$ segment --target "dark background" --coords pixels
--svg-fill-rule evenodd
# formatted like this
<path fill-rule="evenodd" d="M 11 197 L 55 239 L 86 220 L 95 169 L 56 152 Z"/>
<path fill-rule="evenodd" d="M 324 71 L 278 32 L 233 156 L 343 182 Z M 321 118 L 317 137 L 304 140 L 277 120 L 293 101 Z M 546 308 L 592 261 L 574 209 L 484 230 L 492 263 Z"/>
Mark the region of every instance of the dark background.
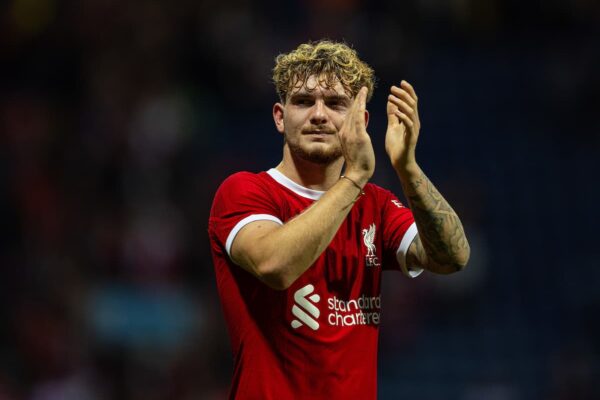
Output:
<path fill-rule="evenodd" d="M 600 147 L 600 3 L 593 0 L 562 1 L 440 0 L 400 1 L 332 0 L 276 1 L 8 0 L 0 8 L 0 399 L 69 400 L 124 399 L 224 399 L 233 365 L 214 281 L 206 228 L 212 197 L 219 183 L 234 170 L 264 171 L 280 162 L 282 140 L 274 129 L 270 113 L 277 96 L 269 80 L 274 57 L 310 39 L 328 38 L 348 41 L 377 72 L 378 90 L 368 107 L 372 115 L 369 129 L 379 158 L 374 183 L 402 192 L 383 150 L 386 94 L 390 85 L 406 78 L 419 94 L 422 128 L 417 157 L 426 172 L 462 217 L 473 251 L 466 271 L 446 278 L 426 274 L 412 281 L 393 273 L 384 275 L 384 310 L 380 346 L 380 399 L 544 400 L 600 399 L 600 280 L 598 158 Z"/>

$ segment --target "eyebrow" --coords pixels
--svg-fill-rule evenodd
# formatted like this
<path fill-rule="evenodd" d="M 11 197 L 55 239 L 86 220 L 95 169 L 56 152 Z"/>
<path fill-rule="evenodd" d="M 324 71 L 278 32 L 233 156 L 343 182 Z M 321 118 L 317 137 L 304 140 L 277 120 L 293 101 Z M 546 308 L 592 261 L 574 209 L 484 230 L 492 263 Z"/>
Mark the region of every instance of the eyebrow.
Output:
<path fill-rule="evenodd" d="M 325 100 L 329 100 L 330 101 L 332 100 L 341 101 L 345 103 L 349 103 L 351 100 L 347 95 L 335 94 L 330 94 L 332 95 L 325 94 L 324 96 Z M 305 98 L 310 98 L 315 97 L 313 93 L 305 91 L 300 91 L 302 92 L 297 92 L 291 95 L 290 96 L 290 100 L 293 100 Z"/>
<path fill-rule="evenodd" d="M 336 100 L 346 102 L 350 102 L 351 99 L 346 95 L 342 95 L 337 94 L 333 95 L 326 95 L 325 98 L 327 100 Z"/>

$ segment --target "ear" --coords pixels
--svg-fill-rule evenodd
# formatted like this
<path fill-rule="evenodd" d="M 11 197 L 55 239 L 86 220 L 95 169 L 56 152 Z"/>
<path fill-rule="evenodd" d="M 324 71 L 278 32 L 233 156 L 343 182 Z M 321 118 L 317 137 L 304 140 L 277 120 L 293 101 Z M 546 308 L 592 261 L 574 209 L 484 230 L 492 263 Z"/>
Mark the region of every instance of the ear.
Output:
<path fill-rule="evenodd" d="M 285 129 L 284 124 L 284 108 L 283 104 L 279 103 L 275 103 L 272 111 L 275 124 L 276 128 L 280 133 L 284 133 Z"/>
<path fill-rule="evenodd" d="M 368 127 L 369 119 L 369 113 L 366 109 L 365 111 L 365 128 Z"/>

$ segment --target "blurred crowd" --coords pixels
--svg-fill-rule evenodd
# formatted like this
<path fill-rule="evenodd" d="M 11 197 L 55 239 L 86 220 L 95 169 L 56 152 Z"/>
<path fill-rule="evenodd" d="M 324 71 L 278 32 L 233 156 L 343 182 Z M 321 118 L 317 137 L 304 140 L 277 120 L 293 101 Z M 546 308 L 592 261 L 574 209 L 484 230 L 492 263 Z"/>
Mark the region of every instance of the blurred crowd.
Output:
<path fill-rule="evenodd" d="M 0 10 L 0 400 L 81 400 L 226 399 L 233 365 L 214 281 L 206 228 L 213 193 L 224 178 L 237 170 L 262 171 L 274 166 L 281 158 L 281 141 L 272 124 L 270 110 L 277 97 L 269 78 L 275 56 L 311 39 L 327 38 L 347 41 L 375 68 L 378 90 L 368 107 L 372 116 L 369 128 L 379 160 L 374 182 L 402 193 L 383 150 L 386 91 L 402 78 L 413 83 L 420 98 L 422 130 L 418 153 L 421 165 L 462 217 L 472 245 L 472 260 L 466 271 L 451 277 L 423 276 L 413 282 L 393 272 L 384 276 L 384 310 L 380 348 L 380 398 L 495 400 L 541 399 L 570 400 L 600 398 L 600 289 L 598 154 L 600 150 L 600 4 L 595 0 L 549 1 L 417 0 L 413 1 L 319 0 L 275 1 L 155 0 L 7 0 Z"/>

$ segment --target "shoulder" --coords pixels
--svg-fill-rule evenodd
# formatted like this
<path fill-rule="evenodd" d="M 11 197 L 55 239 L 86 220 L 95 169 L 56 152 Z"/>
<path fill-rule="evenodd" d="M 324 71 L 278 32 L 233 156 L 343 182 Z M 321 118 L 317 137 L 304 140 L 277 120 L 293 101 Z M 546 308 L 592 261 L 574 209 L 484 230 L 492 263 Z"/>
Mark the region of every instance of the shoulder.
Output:
<path fill-rule="evenodd" d="M 366 197 L 370 198 L 374 201 L 381 206 L 388 206 L 392 205 L 398 208 L 405 208 L 405 206 L 393 192 L 378 185 L 373 183 L 369 183 L 365 186 L 364 191 L 367 196 Z"/>
<path fill-rule="evenodd" d="M 264 179 L 265 172 L 256 173 L 245 171 L 241 171 L 233 174 L 229 176 L 222 182 L 221 187 L 226 186 L 232 185 L 236 185 L 248 183 L 254 183 L 259 182 Z"/>
<path fill-rule="evenodd" d="M 212 214 L 218 214 L 221 212 L 229 212 L 233 209 L 245 209 L 249 207 L 268 206 L 273 209 L 274 203 L 274 195 L 275 191 L 269 175 L 265 172 L 254 173 L 245 171 L 232 174 L 223 181 L 217 190 L 214 197 L 212 210 Z"/>
<path fill-rule="evenodd" d="M 260 188 L 267 184 L 268 184 L 268 175 L 264 172 L 254 173 L 246 171 L 240 171 L 229 176 L 222 182 L 217 191 L 217 195 L 221 193 L 226 193 L 235 192 L 239 194 L 254 188 Z"/>
<path fill-rule="evenodd" d="M 365 195 L 374 199 L 378 201 L 384 201 L 388 199 L 393 196 L 392 192 L 376 184 L 368 182 L 364 189 Z"/>
<path fill-rule="evenodd" d="M 370 182 L 368 182 L 365 187 L 364 190 L 366 192 L 372 192 L 376 194 L 387 193 L 391 193 L 386 189 L 385 189 L 378 185 L 374 183 Z"/>

